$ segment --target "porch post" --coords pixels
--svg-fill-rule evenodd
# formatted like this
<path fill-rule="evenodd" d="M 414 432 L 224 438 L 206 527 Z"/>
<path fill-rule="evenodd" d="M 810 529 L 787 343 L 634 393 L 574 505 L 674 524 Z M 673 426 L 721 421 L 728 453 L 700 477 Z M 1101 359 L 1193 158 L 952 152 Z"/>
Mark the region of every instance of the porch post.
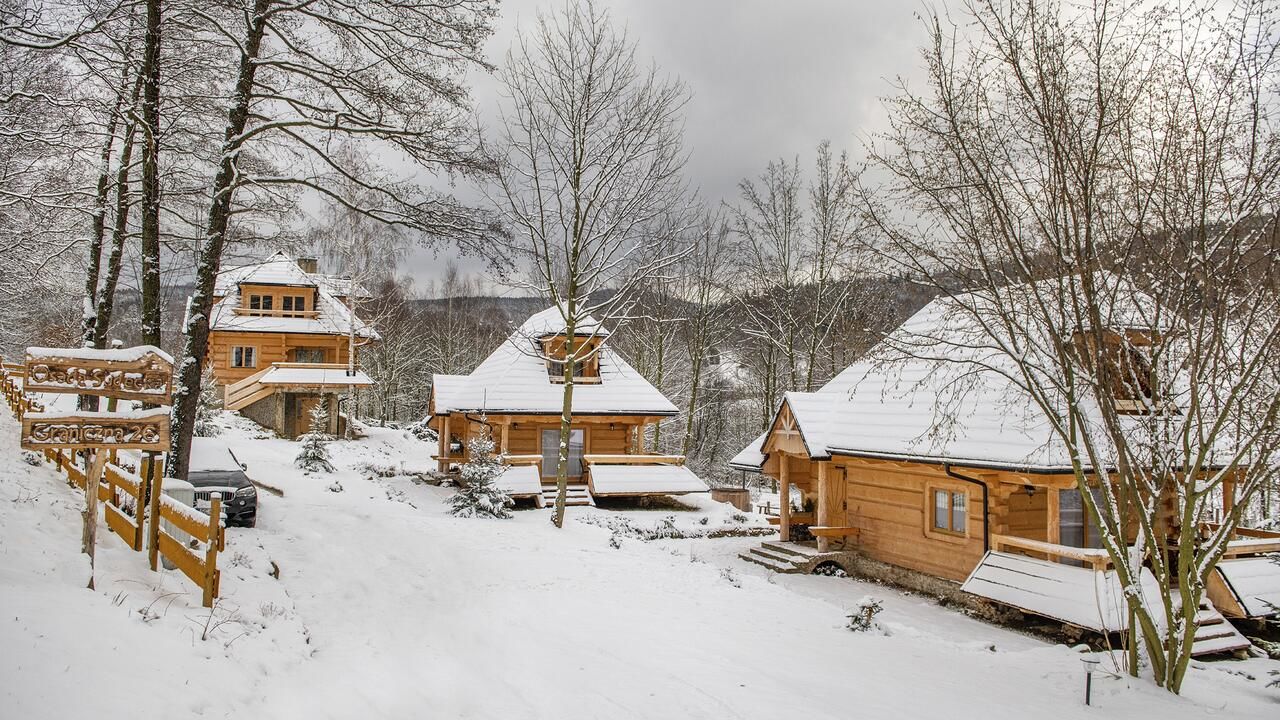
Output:
<path fill-rule="evenodd" d="M 779 528 L 781 541 L 787 543 L 790 539 L 790 488 L 788 455 L 779 452 L 780 511 L 780 519 Z"/>
<path fill-rule="evenodd" d="M 817 462 L 818 470 L 817 476 L 818 490 L 818 498 L 816 518 L 816 524 L 820 526 L 829 526 L 834 525 L 831 518 L 832 514 L 833 494 L 828 483 L 828 462 Z M 819 552 L 828 552 L 830 548 L 830 538 L 821 536 L 816 539 Z"/>
<path fill-rule="evenodd" d="M 1223 478 L 1222 485 L 1222 521 L 1225 522 L 1226 518 L 1231 512 L 1235 504 L 1234 491 L 1234 476 L 1228 475 Z"/>
<path fill-rule="evenodd" d="M 449 425 L 450 415 L 447 414 L 443 416 L 438 436 L 439 445 L 438 454 L 438 470 L 443 473 L 448 471 L 448 460 L 446 459 L 449 451 Z"/>
<path fill-rule="evenodd" d="M 642 421 L 637 427 L 636 455 L 641 455 L 645 454 L 645 423 Z"/>
<path fill-rule="evenodd" d="M 1046 511 L 1047 517 L 1047 542 L 1054 544 L 1060 544 L 1061 539 L 1060 526 L 1060 506 L 1059 489 L 1055 487 L 1049 487 L 1047 490 L 1047 507 Z"/>

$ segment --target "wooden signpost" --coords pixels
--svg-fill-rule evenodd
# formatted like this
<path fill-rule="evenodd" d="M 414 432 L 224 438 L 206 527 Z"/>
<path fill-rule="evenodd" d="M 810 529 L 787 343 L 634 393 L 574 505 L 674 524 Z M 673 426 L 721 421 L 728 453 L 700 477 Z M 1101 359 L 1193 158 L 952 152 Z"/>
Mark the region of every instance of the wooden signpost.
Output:
<path fill-rule="evenodd" d="M 30 392 L 63 393 L 142 401 L 166 406 L 132 412 L 29 412 L 22 417 L 21 447 L 31 449 L 65 448 L 85 450 L 88 461 L 82 549 L 90 558 L 89 589 L 94 587 L 93 571 L 95 551 L 99 486 L 110 451 L 124 449 L 163 451 L 169 446 L 170 410 L 167 405 L 172 397 L 173 359 L 153 345 L 132 348 L 104 350 L 88 348 L 62 349 L 29 347 L 26 356 L 24 390 Z"/>
<path fill-rule="evenodd" d="M 28 348 L 26 359 L 26 379 L 23 388 L 28 392 L 69 393 L 148 402 L 166 406 L 171 403 L 173 362 L 170 356 L 150 345 L 118 350 Z"/>

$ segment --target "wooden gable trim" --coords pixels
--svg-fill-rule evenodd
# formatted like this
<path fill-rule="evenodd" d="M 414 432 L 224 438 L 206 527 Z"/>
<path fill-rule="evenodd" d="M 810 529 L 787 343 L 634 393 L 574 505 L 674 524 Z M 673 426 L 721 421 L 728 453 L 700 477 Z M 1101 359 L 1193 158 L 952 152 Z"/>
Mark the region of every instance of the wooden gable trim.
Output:
<path fill-rule="evenodd" d="M 814 455 L 810 448 L 787 400 L 784 399 L 770 426 L 768 436 L 762 445 L 761 452 L 767 459 L 774 452 L 783 452 L 799 456 L 802 452 L 809 459 L 830 459 L 831 455 Z M 795 447 L 798 440 L 799 447 Z"/>

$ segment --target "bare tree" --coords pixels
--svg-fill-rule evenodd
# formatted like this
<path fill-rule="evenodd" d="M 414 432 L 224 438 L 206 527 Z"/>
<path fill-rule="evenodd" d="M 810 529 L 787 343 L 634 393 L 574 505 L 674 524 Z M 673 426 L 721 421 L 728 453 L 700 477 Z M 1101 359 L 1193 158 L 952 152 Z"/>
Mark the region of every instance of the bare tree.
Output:
<path fill-rule="evenodd" d="M 1000 372 L 1018 388 L 1067 452 L 1085 506 L 1124 588 L 1134 636 L 1140 638 L 1156 683 L 1178 693 L 1187 667 L 1206 581 L 1253 498 L 1275 478 L 1280 433 L 1276 356 L 1280 349 L 1276 216 L 1280 187 L 1280 135 L 1276 91 L 1280 10 L 1273 4 L 1243 0 L 1226 10 L 1205 2 L 1172 9 L 1138 2 L 1098 2 L 1077 7 L 1039 0 L 980 0 L 966 6 L 972 41 L 957 41 L 957 26 L 936 15 L 929 17 L 930 43 L 923 53 L 931 75 L 926 94 L 902 93 L 890 102 L 892 129 L 868 150 L 887 181 L 864 198 L 886 261 L 932 284 L 976 332 L 961 343 L 911 337 L 901 350 L 938 359 L 970 358 L 964 372 Z M 1153 576 L 1160 593 L 1142 593 L 1142 576 Z M 1203 525 L 1225 498 L 1220 525 Z M 954 293 L 958 273 L 968 293 Z"/>
<path fill-rule="evenodd" d="M 504 247 L 530 275 L 524 287 L 550 300 L 561 314 L 567 339 L 563 381 L 564 386 L 554 524 L 562 525 L 566 490 L 575 366 L 597 352 L 601 324 L 625 322 L 633 306 L 635 289 L 679 260 L 679 253 L 663 252 L 664 243 L 649 242 L 660 232 L 679 232 L 667 222 L 685 202 L 681 116 L 688 95 L 681 83 L 659 77 L 656 67 L 643 68 L 637 61 L 634 46 L 625 33 L 614 28 L 607 13 L 589 2 L 568 4 L 552 15 L 540 14 L 533 31 L 520 37 L 499 74 L 508 94 L 499 130 L 497 203 L 504 212 L 513 234 Z"/>
<path fill-rule="evenodd" d="M 238 68 L 228 98 L 225 129 L 211 188 L 206 231 L 200 248 L 175 401 L 171 470 L 177 477 L 185 476 L 200 385 L 200 373 L 208 348 L 209 320 L 215 281 L 236 211 L 235 195 L 244 188 L 304 189 L 382 223 L 414 229 L 433 239 L 472 243 L 489 230 L 473 211 L 419 183 L 400 181 L 387 170 L 360 165 L 358 173 L 333 149 L 340 138 L 376 147 L 384 154 L 434 172 L 474 174 L 484 169 L 472 146 L 463 76 L 468 67 L 484 66 L 480 53 L 496 9 L 486 0 L 460 0 L 449 5 L 339 0 L 296 4 L 273 0 L 254 0 L 244 12 L 225 17 L 194 9 L 237 50 Z M 357 187 L 371 195 L 372 200 L 350 197 L 344 187 Z M 263 162 L 251 162 L 246 155 L 256 148 Z"/>

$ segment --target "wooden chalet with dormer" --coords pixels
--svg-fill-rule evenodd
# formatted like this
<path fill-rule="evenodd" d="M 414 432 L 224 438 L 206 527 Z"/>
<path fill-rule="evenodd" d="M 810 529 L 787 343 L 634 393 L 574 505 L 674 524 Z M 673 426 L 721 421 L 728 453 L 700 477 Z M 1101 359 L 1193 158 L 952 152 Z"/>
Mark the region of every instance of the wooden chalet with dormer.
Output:
<path fill-rule="evenodd" d="M 810 570 L 820 563 L 868 559 L 891 567 L 896 578 L 918 574 L 921 587 L 954 582 L 962 592 L 1102 634 L 1124 631 L 1127 624 L 1121 587 L 1087 513 L 1067 449 L 1020 386 L 1011 360 L 990 348 L 970 314 L 954 310 L 962 299 L 938 298 L 919 311 L 862 360 L 853 364 L 816 392 L 787 392 L 768 430 L 730 460 L 730 467 L 771 477 L 780 487 L 778 506 L 767 509 L 780 529 L 780 542 L 768 542 L 742 557 L 782 572 Z M 1200 611 L 1195 655 L 1245 649 L 1250 643 L 1222 618 L 1275 617 L 1280 600 L 1280 564 L 1268 562 L 1263 553 L 1280 551 L 1280 533 L 1242 529 L 1209 579 L 1206 606 Z M 1109 362 L 1143 366 L 1146 346 L 1159 341 L 1158 333 L 1131 324 L 1105 333 Z M 1113 388 L 1122 418 L 1140 423 L 1159 399 L 1158 389 L 1137 380 Z M 1171 512 L 1154 523 L 1175 538 L 1179 532 L 1206 532 L 1208 528 L 1178 528 Z M 1097 475 L 1089 470 L 1091 494 L 1099 495 Z M 1234 502 L 1229 482 L 1224 493 L 1224 510 Z M 1148 372 L 1118 374 L 1125 377 L 1147 377 Z"/>
<path fill-rule="evenodd" d="M 216 382 L 223 387 L 225 409 L 237 411 L 290 439 L 308 431 L 310 410 L 318 403 L 324 403 L 329 413 L 331 434 L 343 432 L 343 422 L 338 402 L 340 395 L 373 383 L 363 371 L 347 372 L 353 336 L 357 348 L 378 339 L 377 333 L 352 309 L 369 295 L 350 279 L 318 273 L 314 259 L 301 258 L 296 261 L 278 252 L 265 260 L 224 270 L 218 275 L 210 321 L 209 362 Z"/>
<path fill-rule="evenodd" d="M 554 487 L 557 470 L 565 367 L 569 345 L 560 311 L 554 307 L 530 317 L 469 375 L 434 375 L 428 423 L 439 435 L 437 459 L 442 472 L 466 461 L 468 442 L 486 423 L 510 467 L 500 482 L 514 498 L 532 498 L 539 506 Z M 591 505 L 596 497 L 670 495 L 707 491 L 707 486 L 683 464 L 684 457 L 649 454 L 645 447 L 646 427 L 678 413 L 675 406 L 609 346 L 610 331 L 590 318 L 576 329 L 574 343 L 584 360 L 576 362 L 573 371 L 572 427 L 569 444 L 570 503 Z"/>

